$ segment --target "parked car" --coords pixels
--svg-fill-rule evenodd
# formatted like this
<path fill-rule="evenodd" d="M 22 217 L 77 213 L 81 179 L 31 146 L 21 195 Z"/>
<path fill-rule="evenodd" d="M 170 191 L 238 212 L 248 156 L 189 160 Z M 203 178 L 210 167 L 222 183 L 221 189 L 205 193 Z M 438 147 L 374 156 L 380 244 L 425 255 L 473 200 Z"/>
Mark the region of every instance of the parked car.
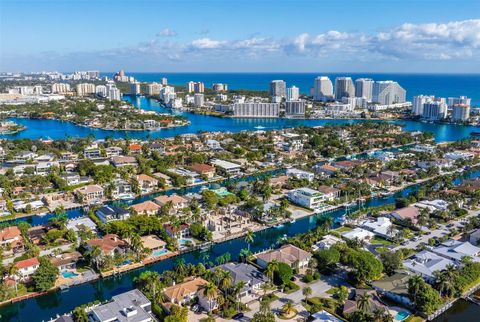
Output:
<path fill-rule="evenodd" d="M 242 313 L 237 313 L 237 314 L 233 316 L 234 321 L 235 320 L 239 320 L 243 318 L 244 316 L 244 314 Z"/>

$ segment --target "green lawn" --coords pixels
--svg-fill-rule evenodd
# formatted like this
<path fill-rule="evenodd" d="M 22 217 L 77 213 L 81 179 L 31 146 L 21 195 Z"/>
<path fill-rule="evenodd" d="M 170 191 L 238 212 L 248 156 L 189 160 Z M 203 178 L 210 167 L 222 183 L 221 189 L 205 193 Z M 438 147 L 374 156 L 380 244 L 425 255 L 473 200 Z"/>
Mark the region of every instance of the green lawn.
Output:
<path fill-rule="evenodd" d="M 381 238 L 377 236 L 375 236 L 371 241 L 370 243 L 373 245 L 392 245 L 393 243 L 385 239 Z"/>
<path fill-rule="evenodd" d="M 405 321 L 406 322 L 420 322 L 424 321 L 424 319 L 420 317 L 415 315 L 412 315 L 408 317 Z"/>
<path fill-rule="evenodd" d="M 344 226 L 340 227 L 334 230 L 335 231 L 340 233 L 345 232 L 347 232 L 353 230 L 352 228 Z"/>

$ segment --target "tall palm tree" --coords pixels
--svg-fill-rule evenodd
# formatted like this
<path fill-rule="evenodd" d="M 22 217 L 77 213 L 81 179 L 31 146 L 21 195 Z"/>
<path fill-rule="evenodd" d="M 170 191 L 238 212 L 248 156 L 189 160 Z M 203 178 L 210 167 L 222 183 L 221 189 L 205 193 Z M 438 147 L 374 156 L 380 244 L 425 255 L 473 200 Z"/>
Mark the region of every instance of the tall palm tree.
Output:
<path fill-rule="evenodd" d="M 368 313 L 370 309 L 370 301 L 372 296 L 368 293 L 363 293 L 365 294 L 360 295 L 357 301 L 357 308 L 361 311 L 365 313 Z"/>
<path fill-rule="evenodd" d="M 210 282 L 204 286 L 204 289 L 203 294 L 208 300 L 208 306 L 210 306 L 206 309 L 209 311 L 211 311 L 214 305 L 213 304 L 218 294 L 218 290 L 216 285 L 214 283 Z"/>
<path fill-rule="evenodd" d="M 330 217 L 326 217 L 321 226 L 323 230 L 327 232 L 330 231 L 331 228 L 333 224 L 333 218 L 329 216 Z"/>
<path fill-rule="evenodd" d="M 233 283 L 233 278 L 232 280 L 231 272 L 227 271 L 223 271 L 220 283 L 220 289 L 226 293 L 227 294 Z"/>
<path fill-rule="evenodd" d="M 245 242 L 246 242 L 248 246 L 248 250 L 250 251 L 250 247 L 254 240 L 254 234 L 252 230 L 248 229 L 245 236 Z"/>
<path fill-rule="evenodd" d="M 295 311 L 294 305 L 292 300 L 288 300 L 282 307 L 282 313 L 286 316 L 294 315 Z"/>
<path fill-rule="evenodd" d="M 273 279 L 275 271 L 278 269 L 278 261 L 274 260 L 270 261 L 272 262 L 269 262 L 265 271 L 266 276 L 269 277 L 271 283 L 273 284 Z"/>
<path fill-rule="evenodd" d="M 19 270 L 15 263 L 12 263 L 9 267 L 8 271 L 9 275 L 13 278 L 14 282 L 15 292 L 16 297 L 18 295 L 17 276 Z"/>
<path fill-rule="evenodd" d="M 136 233 L 133 233 L 130 239 L 130 244 L 133 252 L 135 252 L 137 261 L 141 258 L 144 253 L 145 250 L 143 246 L 143 243 L 140 236 Z"/>
<path fill-rule="evenodd" d="M 409 294 L 411 297 L 415 307 L 417 304 L 417 300 L 418 294 L 420 291 L 422 287 L 425 282 L 424 282 L 423 278 L 418 275 L 413 275 L 408 281 L 408 286 Z"/>
<path fill-rule="evenodd" d="M 306 286 L 302 291 L 302 293 L 305 297 L 305 301 L 307 304 L 308 300 L 308 295 L 309 297 L 312 293 L 312 288 L 308 286 Z"/>

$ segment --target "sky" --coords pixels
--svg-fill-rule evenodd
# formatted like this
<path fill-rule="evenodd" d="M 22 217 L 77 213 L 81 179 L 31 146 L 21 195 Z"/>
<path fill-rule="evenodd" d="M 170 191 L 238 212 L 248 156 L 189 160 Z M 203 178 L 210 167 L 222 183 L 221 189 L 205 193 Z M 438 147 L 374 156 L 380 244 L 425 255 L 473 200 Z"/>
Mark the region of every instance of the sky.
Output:
<path fill-rule="evenodd" d="M 480 0 L 173 0 L 0 0 L 0 71 L 7 72 L 96 70 L 111 72 L 123 69 L 132 72 L 394 72 L 419 73 L 480 73 Z"/>

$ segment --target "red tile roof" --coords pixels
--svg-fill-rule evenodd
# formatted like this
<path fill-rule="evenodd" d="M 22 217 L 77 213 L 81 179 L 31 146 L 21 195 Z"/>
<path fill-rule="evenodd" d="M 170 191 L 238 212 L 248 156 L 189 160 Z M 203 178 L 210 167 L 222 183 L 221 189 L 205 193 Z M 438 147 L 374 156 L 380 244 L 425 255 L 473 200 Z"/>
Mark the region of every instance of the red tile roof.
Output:
<path fill-rule="evenodd" d="M 21 269 L 33 266 L 38 265 L 40 264 L 37 258 L 35 257 L 28 259 L 17 262 L 15 265 L 18 269 Z"/>

